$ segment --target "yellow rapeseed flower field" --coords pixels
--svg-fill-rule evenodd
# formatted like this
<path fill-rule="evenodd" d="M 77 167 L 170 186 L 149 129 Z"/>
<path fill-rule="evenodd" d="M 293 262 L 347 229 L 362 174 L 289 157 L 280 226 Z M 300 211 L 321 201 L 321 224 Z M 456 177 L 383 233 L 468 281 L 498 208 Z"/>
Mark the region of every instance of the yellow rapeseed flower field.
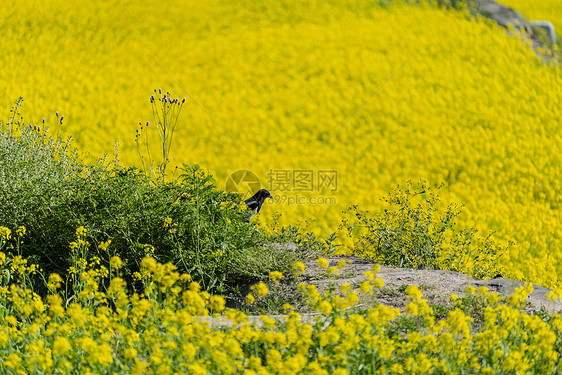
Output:
<path fill-rule="evenodd" d="M 234 170 L 252 170 L 276 198 L 274 205 L 267 201 L 259 219 L 270 224 L 274 212 L 283 212 L 282 223 L 294 223 L 300 219 L 315 218 L 315 229 L 322 233 L 335 231 L 350 203 L 375 212 L 381 205 L 380 198 L 393 186 L 422 178 L 434 186 L 445 184 L 440 194 L 443 201 L 466 204 L 461 224 L 495 232 L 499 240 L 516 242 L 502 261 L 518 277 L 548 286 L 555 285 L 562 276 L 560 189 L 561 162 L 559 121 L 561 117 L 562 77 L 560 68 L 543 64 L 520 38 L 485 20 L 473 20 L 465 14 L 424 4 L 412 6 L 399 2 L 384 6 L 355 0 L 298 2 L 287 0 L 266 3 L 249 1 L 157 2 L 83 0 L 79 6 L 60 0 L 26 0 L 15 6 L 9 2 L 0 3 L 1 93 L 0 106 L 6 115 L 14 100 L 23 95 L 25 121 L 40 124 L 44 116 L 53 131 L 72 136 L 91 162 L 105 153 L 112 154 L 115 141 L 119 143 L 120 159 L 124 164 L 140 165 L 134 138 L 138 122 L 153 121 L 149 98 L 156 87 L 171 92 L 173 97 L 187 97 L 176 128 L 171 153 L 171 165 L 196 162 L 211 171 L 221 188 Z M 61 126 L 55 110 L 65 116 Z"/>
<path fill-rule="evenodd" d="M 103 266 L 94 265 L 82 269 L 70 295 L 60 284 L 62 280 L 58 274 L 49 275 L 49 293 L 42 298 L 31 289 L 30 268 L 18 266 L 19 278 L 0 285 L 0 363 L 3 374 L 48 374 L 59 373 L 112 374 L 381 374 L 462 373 L 502 374 L 521 372 L 529 374 L 555 374 L 561 365 L 560 344 L 562 337 L 562 319 L 559 314 L 529 314 L 522 309 L 525 300 L 533 290 L 532 284 L 521 286 L 506 298 L 484 287 L 467 287 L 462 298 L 453 294 L 450 304 L 430 306 L 418 286 L 410 285 L 404 290 L 409 300 L 404 312 L 364 298 L 385 284 L 375 275 L 378 265 L 368 272 L 360 292 L 343 283 L 339 291 L 330 287 L 322 292 L 313 285 L 299 284 L 300 297 L 314 314 L 301 315 L 288 304 L 286 316 L 260 316 L 258 320 L 237 309 L 227 308 L 225 298 L 199 290 L 201 286 L 186 274 L 180 274 L 171 263 L 163 264 L 150 257 L 144 257 L 139 274 L 143 289 L 131 293 L 117 268 L 103 277 Z M 1 252 L 0 275 L 14 267 L 15 256 Z M 250 299 L 248 304 L 267 297 L 267 286 L 262 282 L 254 291 L 266 289 Z M 75 266 L 87 259 L 79 258 Z"/>

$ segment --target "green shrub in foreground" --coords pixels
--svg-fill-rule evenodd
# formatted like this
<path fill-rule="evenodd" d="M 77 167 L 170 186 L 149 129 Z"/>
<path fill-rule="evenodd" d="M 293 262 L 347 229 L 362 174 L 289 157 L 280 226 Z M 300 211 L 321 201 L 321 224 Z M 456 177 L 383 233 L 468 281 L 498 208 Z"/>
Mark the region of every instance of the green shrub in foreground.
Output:
<path fill-rule="evenodd" d="M 423 182 L 418 185 L 412 184 L 406 189 L 397 187 L 383 199 L 387 206 L 382 213 L 370 213 L 352 205 L 348 212 L 354 217 L 350 220 L 344 221 L 343 226 L 356 243 L 353 250 L 356 255 L 387 265 L 410 268 L 442 269 L 460 272 L 478 278 L 492 278 L 504 271 L 499 264 L 498 259 L 507 249 L 495 243 L 490 236 L 480 237 L 476 235 L 477 229 L 471 228 L 458 230 L 455 225 L 455 219 L 462 212 L 458 205 L 443 206 L 439 201 L 438 195 L 432 192 L 431 188 Z"/>
<path fill-rule="evenodd" d="M 90 244 L 86 258 L 96 256 L 107 266 L 111 256 L 118 255 L 124 261 L 128 279 L 139 269 L 140 261 L 149 255 L 162 262 L 170 262 L 199 281 L 204 289 L 224 292 L 234 283 L 263 277 L 274 269 L 289 270 L 292 263 L 304 255 L 302 246 L 295 252 L 271 247 L 270 243 L 277 237 L 267 233 L 254 222 L 246 224 L 243 214 L 246 208 L 238 194 L 226 193 L 215 188 L 213 178 L 197 166 L 184 165 L 181 176 L 170 182 L 156 181 L 137 169 L 120 166 L 117 162 L 100 161 L 95 165 L 85 165 L 78 160 L 75 151 L 71 151 L 70 143 L 48 136 L 46 130 L 21 125 L 23 119 L 18 112 L 21 99 L 13 109 L 11 119 L 5 124 L 0 123 L 0 224 L 14 230 L 21 225 L 34 235 L 26 237 L 19 247 L 21 253 L 49 272 L 66 273 L 69 267 L 70 255 L 69 243 L 74 241 L 76 228 L 84 227 L 88 234 L 86 241 Z M 267 255 L 278 254 L 271 262 L 264 258 L 258 262 L 260 269 L 250 274 L 245 265 L 233 261 L 265 254 L 267 250 Z"/>

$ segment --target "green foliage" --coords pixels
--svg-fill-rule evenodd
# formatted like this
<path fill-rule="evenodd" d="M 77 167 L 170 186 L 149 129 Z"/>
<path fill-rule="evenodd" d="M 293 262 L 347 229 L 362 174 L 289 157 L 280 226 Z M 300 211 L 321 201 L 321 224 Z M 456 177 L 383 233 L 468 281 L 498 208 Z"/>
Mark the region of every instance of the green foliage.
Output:
<path fill-rule="evenodd" d="M 462 212 L 458 205 L 443 206 L 439 201 L 438 195 L 432 192 L 430 187 L 421 182 L 417 187 L 411 183 L 408 189 L 396 188 L 383 200 L 388 206 L 381 214 L 374 214 L 361 210 L 355 205 L 348 210 L 354 217 L 353 221 L 344 220 L 342 226 L 355 241 L 354 253 L 358 256 L 368 258 L 385 265 L 412 268 L 445 269 L 465 273 L 478 278 L 493 277 L 502 272 L 497 261 L 505 249 L 492 241 L 490 236 L 482 238 L 476 236 L 477 230 L 473 228 L 459 230 L 455 229 L 455 219 Z"/>
<path fill-rule="evenodd" d="M 76 159 L 76 152 L 70 148 L 70 138 L 67 142 L 47 136 L 47 131 L 35 125 L 23 126 L 23 119 L 18 111 L 24 99 L 20 98 L 12 109 L 10 118 L 6 124 L 0 123 L 0 223 L 13 229 L 28 219 L 34 220 L 30 216 L 30 212 L 36 211 L 40 206 L 43 211 L 43 216 L 52 210 L 52 200 L 64 195 L 66 182 L 73 176 L 79 175 L 81 168 Z M 41 239 L 46 242 L 48 238 Z"/>
<path fill-rule="evenodd" d="M 289 269 L 295 259 L 309 251 L 316 241 L 303 242 L 299 247 L 303 251 L 279 250 L 271 263 L 267 243 L 282 237 L 269 235 L 254 222 L 248 224 L 244 219 L 245 206 L 239 195 L 216 190 L 213 178 L 197 166 L 184 165 L 180 176 L 169 183 L 160 178 L 156 181 L 137 169 L 120 166 L 117 161 L 100 160 L 96 165 L 86 165 L 78 161 L 75 151 L 71 151 L 70 140 L 65 142 L 49 136 L 44 128 L 40 132 L 36 126 L 24 127 L 18 110 L 21 100 L 16 103 L 9 121 L 0 129 L 0 223 L 9 228 L 26 227 L 33 235 L 26 238 L 19 251 L 49 272 L 66 273 L 70 265 L 69 245 L 75 238 L 76 229 L 82 226 L 86 228 L 88 246 L 82 256 L 87 259 L 98 257 L 107 265 L 112 254 L 120 256 L 124 263 L 125 275 L 131 281 L 143 258 L 149 255 L 164 263 L 171 262 L 182 272 L 190 273 L 205 290 L 225 292 L 234 281 L 259 279 L 274 269 Z M 256 267 L 248 270 L 248 265 Z"/>

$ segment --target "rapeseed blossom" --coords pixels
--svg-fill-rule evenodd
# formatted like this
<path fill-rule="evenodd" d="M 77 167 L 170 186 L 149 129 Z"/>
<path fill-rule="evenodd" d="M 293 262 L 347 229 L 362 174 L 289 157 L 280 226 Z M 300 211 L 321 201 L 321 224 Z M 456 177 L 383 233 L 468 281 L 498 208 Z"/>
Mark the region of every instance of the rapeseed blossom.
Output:
<path fill-rule="evenodd" d="M 324 258 L 319 258 L 315 261 L 317 261 L 318 266 L 322 267 L 320 268 L 328 269 L 329 265 L 329 262 Z M 334 270 L 335 272 L 335 269 Z"/>
<path fill-rule="evenodd" d="M 4 96 L 0 106 L 7 109 L 19 94 L 25 98 L 25 113 L 31 120 L 45 117 L 53 132 L 71 134 L 89 161 L 112 152 L 116 140 L 120 146 L 120 158 L 125 164 L 141 166 L 131 125 L 152 119 L 147 92 L 168 82 L 187 82 L 193 101 L 187 99 L 176 128 L 169 165 L 204 164 L 221 184 L 236 169 L 252 170 L 266 186 L 273 170 L 337 170 L 338 186 L 313 186 L 313 192 L 288 191 L 283 193 L 307 198 L 304 203 L 283 206 L 282 224 L 291 224 L 300 218 L 315 218 L 319 228 L 338 228 L 343 210 L 353 203 L 373 211 L 382 207 L 379 198 L 391 187 L 422 178 L 435 187 L 443 183 L 442 200 L 466 205 L 466 213 L 459 221 L 460 227 L 475 227 L 484 233 L 493 232 L 502 243 L 515 242 L 500 262 L 518 278 L 553 287 L 562 276 L 562 257 L 557 255 L 562 236 L 557 201 L 560 183 L 554 176 L 561 175 L 558 120 L 561 116 L 562 78 L 559 67 L 541 62 L 518 34 L 509 32 L 488 20 L 423 2 L 392 1 L 385 5 L 354 0 L 342 3 L 308 0 L 306 9 L 290 0 L 260 6 L 245 0 L 234 9 L 226 2 L 172 4 L 162 8 L 154 3 L 134 3 L 118 0 L 109 7 L 98 1 L 85 0 L 78 10 L 59 0 L 18 3 L 18 12 L 5 19 L 0 45 L 5 52 L 0 58 L 4 79 L 0 84 Z M 529 18 L 549 19 L 560 29 L 560 4 L 555 0 L 540 1 L 505 0 Z M 1 14 L 12 14 L 11 2 L 0 3 Z M 263 211 L 259 220 L 272 224 L 274 218 Z M 63 127 L 53 107 L 66 114 Z M 257 140 L 248 129 L 261 129 Z M 163 43 L 180 37 L 185 43 Z M 163 223 L 171 232 L 174 226 L 165 219 Z M 216 126 L 228 118 L 228 127 Z M 330 204 L 318 198 L 336 198 Z M 228 33 L 218 33 L 213 30 L 233 30 Z M 107 51 L 101 58 L 96 51 Z M 62 61 L 59 56 L 73 56 Z"/>
<path fill-rule="evenodd" d="M 251 290 L 256 293 L 257 297 L 261 297 L 265 296 L 268 292 L 268 288 L 266 284 L 262 282 L 259 282 L 251 287 Z"/>
<path fill-rule="evenodd" d="M 305 269 L 305 266 L 303 262 L 299 261 L 295 262 L 295 263 L 293 267 L 295 271 L 296 270 L 298 274 L 303 273 Z"/>
<path fill-rule="evenodd" d="M 310 323 L 303 323 L 298 313 L 290 311 L 286 318 L 280 320 L 262 315 L 260 323 L 250 324 L 242 311 L 225 308 L 224 298 L 207 294 L 193 280 L 183 292 L 176 285 L 188 279 L 181 275 L 172 282 L 160 270 L 174 269 L 150 259 L 143 259 L 144 282 L 154 287 L 151 293 L 127 295 L 125 281 L 114 273 L 107 291 L 99 284 L 92 294 L 64 305 L 60 294 L 53 287 L 45 300 L 45 308 L 37 295 L 17 284 L 11 284 L 7 295 L 0 294 L 0 302 L 11 312 L 0 323 L 0 360 L 3 368 L 19 371 L 32 367 L 47 372 L 59 371 L 68 372 L 78 368 L 84 373 L 130 373 L 162 372 L 223 373 L 235 374 L 252 373 L 353 373 L 358 367 L 367 365 L 370 372 L 463 372 L 479 371 L 492 374 L 499 369 L 524 369 L 530 373 L 549 373 L 561 364 L 556 342 L 562 338 L 562 319 L 557 315 L 552 316 L 550 323 L 525 313 L 512 304 L 499 301 L 487 302 L 491 293 L 485 288 L 469 288 L 465 297 L 456 299 L 456 308 L 447 313 L 447 317 L 437 323 L 432 309 L 428 306 L 419 288 L 410 286 L 405 289 L 412 302 L 407 309 L 409 314 L 425 317 L 416 328 L 408 328 L 405 335 L 392 333 L 402 315 L 400 311 L 379 304 L 357 313 L 352 309 L 357 305 L 356 292 L 351 284 L 343 284 L 340 289 L 322 295 L 312 284 L 299 286 L 309 303 L 320 315 Z M 483 329 L 475 334 L 472 319 L 462 312 L 471 299 L 478 298 L 484 303 Z M 212 313 L 217 317 L 221 314 L 234 322 L 234 326 L 214 327 L 197 317 Z M 266 291 L 265 283 L 257 283 L 253 290 L 262 297 Z M 53 274 L 47 278 L 51 285 L 61 282 L 59 275 Z M 514 295 L 526 295 L 531 287 L 522 287 Z M 374 288 L 372 281 L 365 280 L 364 287 Z M 95 304 L 89 303 L 87 298 L 97 300 Z M 372 280 L 380 279 L 374 274 Z"/>
<path fill-rule="evenodd" d="M 158 4 L 118 0 L 112 3 L 86 0 L 79 7 L 57 0 L 20 2 L 14 14 L 10 1 L 0 4 L 3 15 L 0 64 L 4 78 L 0 83 L 7 109 L 15 96 L 25 95 L 28 117 L 37 118 L 57 107 L 69 114 L 63 130 L 57 115 L 55 132 L 70 132 L 91 160 L 111 151 L 116 139 L 122 145 L 120 158 L 128 164 L 139 164 L 129 126 L 150 115 L 142 93 L 164 81 L 187 82 L 197 101 L 187 103 L 178 129 L 171 163 L 204 163 L 220 181 L 237 169 L 251 169 L 266 181 L 270 169 L 337 170 L 340 183 L 336 189 L 320 188 L 313 194 L 335 196 L 337 205 L 301 204 L 283 207 L 285 224 L 302 217 L 316 217 L 319 227 L 337 227 L 342 209 L 353 203 L 377 210 L 379 197 L 390 187 L 420 177 L 435 185 L 445 182 L 442 199 L 466 204 L 466 214 L 458 225 L 495 233 L 503 242 L 516 241 L 500 261 L 517 277 L 552 287 L 562 279 L 561 216 L 558 207 L 561 168 L 559 147 L 562 89 L 561 69 L 539 61 L 516 33 L 509 35 L 494 23 L 423 3 L 413 6 L 397 1 L 381 7 L 378 3 L 308 1 L 305 7 L 289 0 L 264 4 L 243 0 L 234 7 L 221 1 Z M 225 308 L 222 297 L 209 295 L 188 275 L 180 275 L 174 266 L 146 257 L 134 279 L 144 285 L 143 293 L 130 295 L 118 273 L 121 265 L 115 257 L 109 270 L 88 255 L 87 228 L 80 227 L 70 248 L 74 263 L 69 273 L 75 294 L 70 298 L 62 292 L 65 279 L 48 276 L 48 295 L 41 299 L 24 281 L 38 269 L 22 257 L 0 251 L 1 274 L 15 276 L 0 287 L 0 367 L 20 374 L 34 369 L 45 372 L 122 373 L 347 373 L 360 366 L 370 373 L 492 373 L 504 371 L 545 374 L 561 368 L 562 319 L 556 314 L 546 321 L 519 310 L 533 286 L 522 287 L 504 301 L 498 294 L 470 287 L 463 297 L 452 298 L 454 306 L 440 322 L 419 289 L 409 287 L 406 313 L 380 305 L 358 307 L 356 291 L 347 286 L 330 294 L 308 285 L 298 286 L 306 301 L 320 316 L 312 323 L 304 323 L 299 313 L 291 310 L 279 326 L 250 324 L 244 313 Z M 535 18 L 550 18 L 560 30 L 559 1 L 504 0 Z M 234 318 L 237 326 L 218 329 L 196 318 L 214 313 Z M 482 304 L 482 326 L 480 332 L 465 311 L 474 299 Z M 359 288 L 365 292 L 384 285 L 375 268 Z M 0 227 L 0 247 L 13 240 L 12 229 Z M 265 282 L 248 295 L 248 301 L 267 294 Z M 417 325 L 398 332 L 402 320 Z M 148 243 L 142 247 L 146 256 L 155 252 Z M 262 137 L 256 138 L 247 128 L 260 129 Z M 165 219 L 163 226 L 173 233 L 173 224 Z M 15 237 L 24 237 L 25 229 L 17 228 Z M 215 126 L 229 119 L 227 128 Z M 149 53 L 154 64 L 143 60 Z M 264 213 L 260 220 L 273 221 Z M 294 265 L 301 273 L 305 264 Z"/>
<path fill-rule="evenodd" d="M 270 280 L 276 282 L 280 280 L 283 276 L 283 274 L 281 272 L 277 271 L 271 271 L 269 275 Z"/>
<path fill-rule="evenodd" d="M 3 244 L 8 240 L 11 238 L 11 230 L 8 228 L 4 227 L 0 227 L 0 240 L 1 240 Z"/>

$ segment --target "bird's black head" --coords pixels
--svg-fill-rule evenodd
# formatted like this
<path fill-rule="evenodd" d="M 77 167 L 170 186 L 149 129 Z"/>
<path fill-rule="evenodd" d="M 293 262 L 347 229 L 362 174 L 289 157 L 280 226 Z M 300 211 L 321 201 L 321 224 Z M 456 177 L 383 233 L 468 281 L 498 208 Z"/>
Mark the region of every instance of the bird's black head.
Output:
<path fill-rule="evenodd" d="M 256 194 L 257 194 L 265 200 L 266 198 L 270 198 L 273 199 L 273 197 L 268 190 L 264 189 L 260 189 Z"/>

